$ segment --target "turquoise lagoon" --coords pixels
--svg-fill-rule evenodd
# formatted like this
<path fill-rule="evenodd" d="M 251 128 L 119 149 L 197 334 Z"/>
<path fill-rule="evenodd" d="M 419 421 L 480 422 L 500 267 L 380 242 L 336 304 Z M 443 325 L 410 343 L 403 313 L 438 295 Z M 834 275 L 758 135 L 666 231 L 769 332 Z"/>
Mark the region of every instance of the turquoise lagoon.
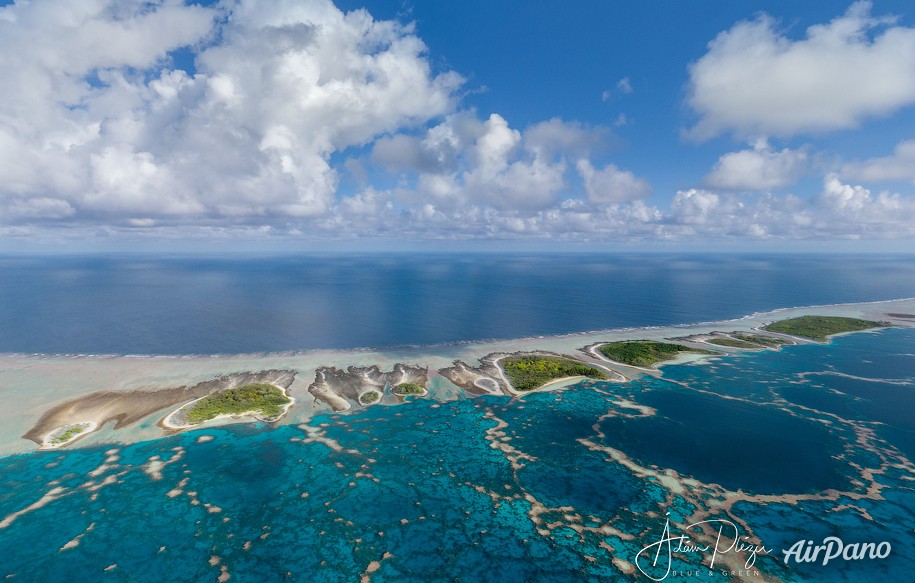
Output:
<path fill-rule="evenodd" d="M 915 575 L 915 475 L 908 460 L 915 448 L 915 329 L 892 329 L 837 337 L 828 345 L 791 346 L 778 351 L 751 352 L 663 368 L 663 376 L 622 383 L 582 382 L 558 391 L 511 398 L 416 399 L 399 406 L 374 406 L 349 414 L 318 415 L 300 427 L 253 423 L 203 429 L 143 443 L 27 453 L 0 458 L 0 576 L 17 581 L 360 581 L 650 581 L 638 571 L 628 574 L 638 552 L 658 540 L 668 517 L 672 532 L 695 519 L 741 519 L 741 535 L 754 535 L 764 546 L 746 578 L 792 581 L 911 581 Z M 851 543 L 889 542 L 892 550 L 885 559 L 786 564 L 782 552 L 800 539 L 818 543 L 830 535 Z M 720 562 L 713 568 L 697 553 L 681 553 L 652 566 L 642 562 L 647 574 L 670 581 L 728 581 L 730 568 Z M 639 414 L 633 403 L 653 408 L 654 415 Z M 730 499 L 729 512 L 718 503 Z M 748 556 L 734 552 L 742 565 Z"/>

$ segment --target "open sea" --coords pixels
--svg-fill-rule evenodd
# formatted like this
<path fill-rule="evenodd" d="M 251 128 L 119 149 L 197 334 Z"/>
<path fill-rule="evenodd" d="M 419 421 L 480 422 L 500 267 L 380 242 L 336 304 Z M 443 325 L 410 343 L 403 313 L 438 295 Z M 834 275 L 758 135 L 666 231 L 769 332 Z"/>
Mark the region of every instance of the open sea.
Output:
<path fill-rule="evenodd" d="M 303 425 L 248 423 L 195 430 L 151 441 L 0 456 L 0 580 L 23 581 L 419 582 L 734 581 L 738 569 L 746 581 L 839 582 L 912 581 L 915 568 L 915 333 L 910 327 L 836 337 L 828 344 L 807 344 L 664 367 L 662 375 L 621 383 L 585 380 L 560 391 L 530 394 L 523 399 L 496 396 L 409 400 L 400 406 L 370 406 L 345 414 L 322 412 Z M 7 258 L 0 260 L 0 352 L 70 354 L 206 354 L 428 344 L 718 320 L 781 307 L 915 297 L 915 257 L 670 255 L 544 256 L 510 255 L 217 259 L 129 257 Z M 675 553 L 631 572 L 639 552 L 660 539 L 666 519 L 679 523 L 699 511 L 710 518 L 736 517 L 767 548 L 747 567 L 748 555 L 712 566 L 699 554 Z M 819 543 L 832 535 L 847 544 L 887 543 L 886 558 L 787 563 L 783 553 L 798 540 Z M 633 403 L 655 413 L 639 414 Z"/>
<path fill-rule="evenodd" d="M 95 354 L 227 354 L 434 344 L 487 339 L 505 339 L 625 327 L 657 326 L 727 319 L 783 307 L 883 300 L 915 296 L 915 254 L 891 257 L 860 255 L 681 255 L 643 254 L 571 255 L 455 254 L 215 258 L 134 256 L 0 257 L 0 353 Z"/>

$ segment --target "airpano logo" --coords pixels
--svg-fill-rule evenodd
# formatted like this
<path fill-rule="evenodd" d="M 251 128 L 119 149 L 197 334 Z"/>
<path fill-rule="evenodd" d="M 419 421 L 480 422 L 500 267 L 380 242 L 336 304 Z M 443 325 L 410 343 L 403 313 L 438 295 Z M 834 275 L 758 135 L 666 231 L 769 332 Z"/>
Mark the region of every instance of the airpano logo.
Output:
<path fill-rule="evenodd" d="M 885 541 L 878 543 L 856 543 L 846 544 L 839 538 L 832 535 L 823 539 L 822 544 L 814 545 L 814 540 L 800 540 L 796 542 L 787 550 L 783 551 L 785 564 L 789 564 L 790 560 L 796 563 L 815 563 L 819 562 L 824 566 L 835 560 L 850 561 L 884 559 L 890 555 L 892 548 L 890 543 Z"/>

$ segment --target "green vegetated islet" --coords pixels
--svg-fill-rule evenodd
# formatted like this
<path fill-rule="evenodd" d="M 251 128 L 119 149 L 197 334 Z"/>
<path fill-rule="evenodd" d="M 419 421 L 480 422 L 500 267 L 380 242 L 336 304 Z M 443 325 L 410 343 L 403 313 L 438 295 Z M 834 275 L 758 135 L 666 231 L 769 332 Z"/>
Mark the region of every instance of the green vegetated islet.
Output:
<path fill-rule="evenodd" d="M 700 349 L 696 349 L 677 344 L 651 341 L 622 341 L 601 345 L 598 350 L 608 358 L 617 362 L 642 367 L 649 367 L 659 362 L 672 359 L 682 352 L 690 352 L 704 354 L 718 354 L 713 351 Z"/>
<path fill-rule="evenodd" d="M 67 441 L 73 437 L 83 432 L 85 428 L 81 425 L 74 425 L 58 435 L 54 436 L 52 439 L 52 443 L 56 445 L 63 443 Z"/>
<path fill-rule="evenodd" d="M 556 379 L 565 377 L 580 376 L 596 379 L 608 379 L 609 377 L 606 373 L 600 370 L 572 360 L 556 357 L 527 355 L 508 357 L 501 360 L 501 364 L 512 386 L 519 391 L 529 391 L 540 387 Z"/>
<path fill-rule="evenodd" d="M 768 331 L 787 334 L 811 339 L 824 342 L 828 336 L 844 332 L 849 332 L 889 326 L 889 323 L 837 316 L 802 316 L 771 323 L 763 328 Z"/>
<path fill-rule="evenodd" d="M 370 404 L 375 402 L 380 399 L 380 393 L 374 390 L 363 393 L 359 396 L 359 401 L 364 404 Z"/>
<path fill-rule="evenodd" d="M 224 414 L 238 414 L 251 411 L 260 413 L 267 418 L 275 418 L 282 414 L 284 406 L 291 401 L 282 390 L 275 386 L 267 384 L 250 384 L 208 395 L 196 402 L 185 414 L 189 423 L 199 423 Z"/>
<path fill-rule="evenodd" d="M 764 347 L 760 344 L 755 342 L 734 338 L 717 337 L 706 340 L 708 343 L 720 346 L 750 349 L 756 349 Z"/>
<path fill-rule="evenodd" d="M 789 340 L 776 337 L 738 332 L 731 334 L 737 339 L 765 346 L 776 347 L 793 343 Z"/>
<path fill-rule="evenodd" d="M 393 392 L 398 395 L 412 395 L 421 394 L 425 393 L 425 388 L 417 384 L 411 383 L 402 383 L 397 385 L 393 388 Z"/>

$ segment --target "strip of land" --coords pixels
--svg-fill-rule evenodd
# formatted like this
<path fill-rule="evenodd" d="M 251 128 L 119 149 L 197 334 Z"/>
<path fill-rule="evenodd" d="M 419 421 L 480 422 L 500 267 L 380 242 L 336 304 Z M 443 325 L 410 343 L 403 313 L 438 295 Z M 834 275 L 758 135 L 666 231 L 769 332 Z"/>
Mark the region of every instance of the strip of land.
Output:
<path fill-rule="evenodd" d="M 710 344 L 726 347 L 748 349 L 759 349 L 764 348 L 764 346 L 755 342 L 724 336 L 718 336 L 709 338 L 705 341 Z"/>
<path fill-rule="evenodd" d="M 125 441 L 154 438 L 189 426 L 154 425 L 155 415 L 222 391 L 260 382 L 276 385 L 292 400 L 297 390 L 300 406 L 286 415 L 289 423 L 305 422 L 315 413 L 403 403 L 425 395 L 446 401 L 462 394 L 518 396 L 545 388 L 566 388 L 573 379 L 621 381 L 644 374 L 662 374 L 657 367 L 691 357 L 721 354 L 705 348 L 720 347 L 727 351 L 775 349 L 790 344 L 827 340 L 831 335 L 886 326 L 914 326 L 915 299 L 886 302 L 780 310 L 724 322 L 662 328 L 601 331 L 557 336 L 403 349 L 395 353 L 363 351 L 208 357 L 72 357 L 0 355 L 0 453 L 27 451 L 17 439 L 20 435 L 42 447 L 66 447 L 98 431 L 118 430 L 118 435 L 104 438 Z M 315 378 L 309 386 L 290 387 L 297 375 Z M 276 418 L 262 411 L 256 414 L 267 420 Z M 300 399 L 307 389 L 313 399 Z M 589 382 L 575 390 L 588 390 Z"/>

